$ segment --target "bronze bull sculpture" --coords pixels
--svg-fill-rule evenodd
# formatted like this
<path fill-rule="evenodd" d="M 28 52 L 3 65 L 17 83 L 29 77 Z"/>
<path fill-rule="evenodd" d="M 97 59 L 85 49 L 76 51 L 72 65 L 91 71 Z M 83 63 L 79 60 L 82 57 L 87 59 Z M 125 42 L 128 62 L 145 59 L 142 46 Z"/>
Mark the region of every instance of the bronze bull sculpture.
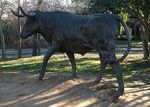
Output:
<path fill-rule="evenodd" d="M 83 55 L 92 50 L 96 50 L 99 53 L 100 57 L 101 64 L 100 71 L 96 80 L 97 83 L 101 81 L 103 73 L 107 64 L 110 64 L 117 78 L 118 84 L 119 84 L 118 91 L 118 96 L 122 95 L 124 92 L 124 85 L 121 68 L 119 62 L 123 61 L 124 59 L 128 54 L 131 47 L 130 40 L 131 42 L 130 37 L 126 26 L 122 19 L 119 16 L 111 14 L 95 14 L 86 16 L 82 15 L 75 15 L 71 13 L 67 12 L 58 11 L 50 12 L 44 12 L 31 10 L 26 13 L 20 6 L 21 13 L 23 14 L 19 14 L 11 10 L 14 15 L 18 17 L 25 17 L 26 21 L 24 25 L 21 33 L 20 36 L 24 39 L 30 36 L 35 33 L 40 33 L 45 39 L 49 44 L 49 47 L 43 58 L 43 63 L 41 71 L 40 70 L 39 80 L 42 80 L 44 76 L 48 60 L 55 52 L 59 52 L 66 53 L 69 58 L 70 61 L 72 66 L 72 76 L 76 78 L 76 64 L 75 60 L 74 53 L 78 53 Z M 127 50 L 124 54 L 120 59 L 117 59 L 115 53 L 115 42 L 117 38 L 118 34 L 120 30 L 120 24 L 122 24 L 125 30 L 127 39 L 128 39 L 128 46 Z"/>

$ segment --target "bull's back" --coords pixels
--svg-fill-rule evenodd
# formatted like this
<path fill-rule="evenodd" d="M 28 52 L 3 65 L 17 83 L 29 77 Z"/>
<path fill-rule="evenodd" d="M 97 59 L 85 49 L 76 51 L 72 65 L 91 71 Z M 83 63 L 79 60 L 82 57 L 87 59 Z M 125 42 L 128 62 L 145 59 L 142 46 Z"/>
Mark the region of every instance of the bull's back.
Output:
<path fill-rule="evenodd" d="M 89 17 L 89 16 L 76 15 L 72 14 L 68 15 L 69 14 L 65 14 L 62 16 L 58 17 L 58 19 L 56 19 L 55 24 L 56 30 L 57 30 L 63 33 L 64 34 L 68 35 L 69 37 L 70 35 L 72 39 L 73 37 L 71 36 L 77 37 L 80 35 L 80 28 L 87 23 L 90 18 Z"/>
<path fill-rule="evenodd" d="M 66 34 L 63 36 L 69 36 L 67 37 L 76 38 L 76 40 L 79 36 L 80 40 L 83 36 L 81 30 L 82 27 L 85 26 L 87 27 L 88 31 L 89 31 L 95 34 L 99 34 L 100 37 L 100 35 L 103 36 L 107 36 L 107 38 L 114 36 L 116 36 L 118 34 L 118 30 L 120 25 L 117 21 L 113 15 L 105 14 L 97 14 L 89 16 L 77 15 L 71 14 L 68 18 L 67 16 L 61 19 L 62 22 L 63 23 L 58 25 L 60 30 L 61 30 L 63 34 Z M 97 35 L 93 36 L 93 38 L 96 37 L 96 36 Z"/>

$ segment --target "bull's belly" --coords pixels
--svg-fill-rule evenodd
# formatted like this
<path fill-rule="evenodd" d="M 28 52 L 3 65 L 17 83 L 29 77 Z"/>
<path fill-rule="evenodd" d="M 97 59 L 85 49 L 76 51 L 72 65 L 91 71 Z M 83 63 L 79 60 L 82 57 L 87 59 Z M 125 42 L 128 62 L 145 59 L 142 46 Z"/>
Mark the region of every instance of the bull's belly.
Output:
<path fill-rule="evenodd" d="M 82 55 L 86 54 L 86 53 L 91 51 L 92 49 L 90 47 L 83 45 L 69 45 L 68 43 L 68 46 L 64 46 L 59 49 L 61 53 L 62 51 L 63 53 L 66 52 L 70 52 L 77 53 Z"/>

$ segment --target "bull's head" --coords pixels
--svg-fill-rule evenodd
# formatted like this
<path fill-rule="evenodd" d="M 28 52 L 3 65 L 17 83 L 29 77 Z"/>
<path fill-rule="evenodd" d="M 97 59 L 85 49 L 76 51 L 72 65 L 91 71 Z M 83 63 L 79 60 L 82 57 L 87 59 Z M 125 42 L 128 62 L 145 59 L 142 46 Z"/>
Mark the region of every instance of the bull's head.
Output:
<path fill-rule="evenodd" d="M 21 7 L 20 5 L 19 9 L 20 8 L 22 14 L 19 14 L 19 11 L 18 13 L 14 12 L 11 8 L 11 11 L 15 16 L 20 17 L 26 17 L 25 23 L 22 30 L 20 34 L 21 38 L 25 39 L 26 38 L 30 36 L 35 33 L 37 33 L 38 29 L 38 23 L 37 25 L 38 21 L 38 18 L 37 20 L 35 11 L 30 11 L 26 13 Z"/>

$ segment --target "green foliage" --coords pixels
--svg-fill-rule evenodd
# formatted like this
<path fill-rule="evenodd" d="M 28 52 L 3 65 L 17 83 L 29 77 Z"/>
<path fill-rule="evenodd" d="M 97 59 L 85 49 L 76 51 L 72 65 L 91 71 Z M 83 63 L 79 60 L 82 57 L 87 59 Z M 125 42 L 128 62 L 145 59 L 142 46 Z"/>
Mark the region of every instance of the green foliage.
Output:
<path fill-rule="evenodd" d="M 143 16 L 146 12 L 146 14 L 150 14 L 150 1 L 148 0 L 91 0 L 90 3 L 90 5 L 94 6 L 93 7 L 91 11 L 98 12 L 108 12 L 117 13 L 121 13 L 123 10 L 123 12 L 125 11 L 129 13 L 133 13 L 134 12 L 129 9 L 132 9 L 136 11 L 139 11 L 143 13 Z"/>
<path fill-rule="evenodd" d="M 136 14 L 133 12 L 136 11 L 134 12 L 139 12 L 139 14 L 144 14 L 142 15 L 150 14 L 150 1 L 148 0 L 120 0 L 121 2 L 121 6 L 125 8 L 126 10 L 127 11 L 131 13 L 132 14 Z M 131 11 L 130 9 L 134 10 L 135 11 Z M 129 10 L 127 10 L 128 8 Z"/>
<path fill-rule="evenodd" d="M 2 70 L 23 72 L 38 72 L 40 69 L 42 65 L 42 58 L 44 57 L 34 57 L 30 58 L 24 58 L 17 60 L 18 59 L 3 61 L 0 62 L 1 69 L 0 67 L 1 71 Z M 51 59 L 49 63 L 47 68 L 48 68 L 49 71 L 56 72 L 67 72 L 71 71 L 71 67 L 68 59 L 66 56 L 59 55 L 55 56 L 55 54 Z M 98 68 L 99 62 L 99 58 L 91 58 L 87 57 L 83 58 L 80 59 L 81 56 L 77 55 L 77 61 L 78 71 L 83 72 L 96 72 L 96 71 L 99 67 Z"/>
<path fill-rule="evenodd" d="M 119 3 L 120 5 L 119 0 L 91 0 L 90 6 L 91 5 L 90 11 L 93 13 L 103 12 L 102 13 L 104 12 L 109 13 L 110 13 L 110 12 L 118 14 L 116 13 L 120 13 L 120 10 Z"/>
<path fill-rule="evenodd" d="M 79 15 L 83 14 L 81 15 L 86 14 L 87 14 L 87 11 L 88 7 L 87 7 L 89 3 L 90 0 L 85 0 L 87 1 L 83 0 L 72 0 L 72 5 L 74 8 L 76 14 L 81 14 Z"/>

